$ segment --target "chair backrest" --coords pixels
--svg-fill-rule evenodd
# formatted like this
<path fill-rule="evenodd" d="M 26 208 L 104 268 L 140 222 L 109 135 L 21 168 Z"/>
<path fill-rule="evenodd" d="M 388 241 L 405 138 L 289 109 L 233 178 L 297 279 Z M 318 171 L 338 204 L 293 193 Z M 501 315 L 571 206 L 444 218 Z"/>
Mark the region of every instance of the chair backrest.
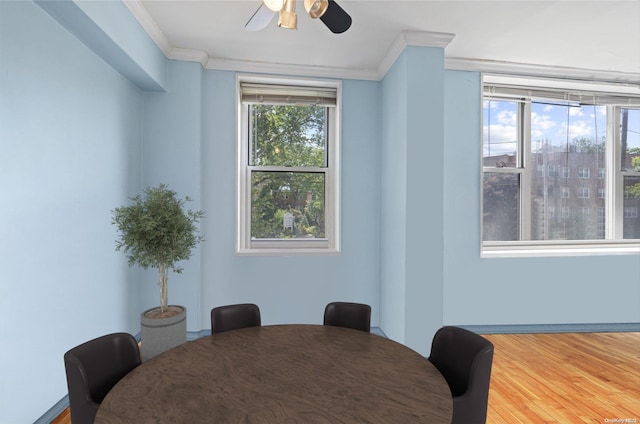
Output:
<path fill-rule="evenodd" d="M 217 307 L 211 310 L 211 332 L 214 334 L 237 329 L 259 326 L 261 325 L 261 320 L 260 309 L 256 304 L 243 304 L 229 305 Z"/>
<path fill-rule="evenodd" d="M 451 390 L 454 403 L 453 424 L 463 423 L 468 424 L 480 424 L 486 422 L 487 407 L 492 363 L 494 348 L 492 343 L 480 335 L 458 327 L 446 326 L 438 330 L 434 336 L 429 359 L 443 375 Z"/>
<path fill-rule="evenodd" d="M 92 423 L 99 406 L 107 394 L 116 383 L 129 372 L 141 364 L 141 359 L 138 345 L 134 337 L 127 333 L 114 333 L 91 340 L 75 347 L 65 353 L 64 359 L 69 397 L 71 417 L 74 424 Z"/>
<path fill-rule="evenodd" d="M 371 307 L 366 304 L 346 302 L 332 302 L 326 306 L 324 314 L 324 325 L 344 327 L 370 332 Z"/>

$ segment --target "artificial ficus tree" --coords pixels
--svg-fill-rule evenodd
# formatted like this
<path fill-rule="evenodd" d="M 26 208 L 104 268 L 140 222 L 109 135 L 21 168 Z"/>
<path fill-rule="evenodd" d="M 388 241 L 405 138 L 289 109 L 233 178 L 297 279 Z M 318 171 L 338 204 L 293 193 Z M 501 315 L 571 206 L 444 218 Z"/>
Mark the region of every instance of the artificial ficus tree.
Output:
<path fill-rule="evenodd" d="M 189 259 L 195 246 L 204 240 L 204 236 L 200 234 L 198 227 L 200 220 L 204 215 L 204 211 L 194 211 L 185 209 L 185 203 L 192 200 L 188 197 L 180 199 L 175 191 L 169 189 L 167 185 L 161 184 L 157 187 L 147 187 L 143 194 L 131 198 L 132 204 L 117 208 L 113 212 L 112 223 L 118 227 L 121 236 L 116 242 L 116 251 L 122 250 L 128 257 L 129 266 L 138 265 L 145 269 L 157 268 L 159 273 L 160 311 L 164 314 L 168 309 L 168 277 L 170 271 L 181 273 L 183 269 L 176 263 Z"/>

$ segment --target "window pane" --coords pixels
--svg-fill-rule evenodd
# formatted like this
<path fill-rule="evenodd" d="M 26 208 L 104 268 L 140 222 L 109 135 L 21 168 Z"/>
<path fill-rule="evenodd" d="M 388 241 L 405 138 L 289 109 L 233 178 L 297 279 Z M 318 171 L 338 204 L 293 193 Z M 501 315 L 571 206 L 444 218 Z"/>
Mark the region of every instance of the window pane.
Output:
<path fill-rule="evenodd" d="M 251 209 L 251 235 L 252 239 L 276 238 L 280 239 L 295 238 L 325 238 L 325 173 L 270 172 L 254 171 L 251 175 L 252 190 Z"/>
<path fill-rule="evenodd" d="M 640 220 L 639 216 L 640 206 L 640 177 L 634 177 L 624 177 L 624 190 L 623 233 L 623 238 L 628 239 L 640 239 Z"/>
<path fill-rule="evenodd" d="M 485 100 L 483 114 L 483 165 L 489 167 L 517 167 L 518 125 L 517 102 L 510 101 L 490 100 Z"/>
<path fill-rule="evenodd" d="M 484 173 L 483 182 L 483 241 L 511 241 L 518 240 L 519 230 L 519 174 Z"/>
<path fill-rule="evenodd" d="M 588 240 L 604 238 L 604 233 L 601 229 L 600 221 L 603 217 L 598 213 L 605 205 L 605 179 L 600 177 L 605 175 L 606 108 L 602 107 L 553 104 L 534 102 L 531 106 L 531 166 L 537 171 L 532 173 L 531 185 L 531 240 Z"/>
<path fill-rule="evenodd" d="M 622 159 L 621 163 L 623 169 L 627 170 L 640 171 L 640 110 L 630 109 L 621 109 L 621 127 Z"/>
<path fill-rule="evenodd" d="M 258 104 L 249 106 L 250 120 L 250 158 L 249 162 L 251 166 L 320 167 L 326 167 L 326 107 L 316 106 L 298 106 L 266 105 Z"/>

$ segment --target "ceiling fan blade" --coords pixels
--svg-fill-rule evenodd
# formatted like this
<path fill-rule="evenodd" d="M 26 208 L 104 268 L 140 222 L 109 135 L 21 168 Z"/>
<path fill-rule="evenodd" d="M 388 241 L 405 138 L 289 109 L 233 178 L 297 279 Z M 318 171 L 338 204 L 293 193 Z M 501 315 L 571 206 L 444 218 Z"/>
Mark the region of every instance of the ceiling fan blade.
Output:
<path fill-rule="evenodd" d="M 260 6 L 245 25 L 245 30 L 253 32 L 254 31 L 258 31 L 268 26 L 269 24 L 277 14 L 277 13 L 268 8 L 262 1 Z"/>
<path fill-rule="evenodd" d="M 328 0 L 328 6 L 326 11 L 320 18 L 324 24 L 328 27 L 330 31 L 337 34 L 345 32 L 351 26 L 352 20 L 349 14 L 342 9 L 334 0 Z"/>

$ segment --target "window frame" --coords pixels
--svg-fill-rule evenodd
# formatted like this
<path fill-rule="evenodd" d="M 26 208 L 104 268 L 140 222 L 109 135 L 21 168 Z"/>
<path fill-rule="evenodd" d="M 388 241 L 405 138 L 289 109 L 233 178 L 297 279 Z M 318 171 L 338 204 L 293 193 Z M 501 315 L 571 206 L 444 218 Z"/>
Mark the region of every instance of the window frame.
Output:
<path fill-rule="evenodd" d="M 591 192 L 590 187 L 586 186 L 579 186 L 578 189 L 577 198 L 580 199 L 589 199 L 590 197 Z"/>
<path fill-rule="evenodd" d="M 482 258 L 519 257 L 607 255 L 622 254 L 640 254 L 640 239 L 623 239 L 623 221 L 624 177 L 640 175 L 639 171 L 630 171 L 621 168 L 620 118 L 620 109 L 640 109 L 637 98 L 632 105 L 607 105 L 606 151 L 605 198 L 605 239 L 585 240 L 531 240 L 531 180 L 539 171 L 535 164 L 530 164 L 529 156 L 531 149 L 531 99 L 538 100 L 535 96 L 526 96 L 528 85 L 510 86 L 514 91 L 521 90 L 521 96 L 486 95 L 485 86 L 496 82 L 514 80 L 540 82 L 534 79 L 519 77 L 483 74 L 483 82 L 481 90 L 481 113 L 480 144 L 484 146 L 484 101 L 490 100 L 516 101 L 517 108 L 518 134 L 517 164 L 515 168 L 498 168 L 484 165 L 484 156 L 482 147 L 480 153 L 480 212 L 480 250 Z M 484 241 L 483 234 L 484 176 L 493 173 L 518 175 L 520 180 L 519 213 L 519 241 Z M 559 85 L 565 85 L 564 91 L 575 90 L 571 81 L 554 80 L 550 85 L 555 91 Z M 558 173 L 563 178 L 568 178 L 570 171 L 565 176 L 564 169 Z M 585 83 L 577 83 L 584 93 Z M 621 95 L 615 88 L 611 95 Z"/>
<path fill-rule="evenodd" d="M 638 208 L 636 207 L 624 207 L 623 210 L 623 215 L 625 219 L 633 219 L 638 218 Z M 627 212 L 631 212 L 628 215 Z"/>
<path fill-rule="evenodd" d="M 333 255 L 340 254 L 340 196 L 341 174 L 340 155 L 342 82 L 338 80 L 324 80 L 241 74 L 236 74 L 236 81 L 236 255 L 259 256 Z M 284 167 L 262 166 L 254 166 L 250 164 L 249 109 L 248 103 L 242 103 L 241 83 L 250 83 L 297 87 L 318 88 L 329 88 L 336 91 L 336 106 L 327 106 L 327 137 L 325 151 L 327 162 L 326 168 L 308 167 L 295 167 L 287 168 L 292 172 L 319 172 L 325 174 L 325 238 L 311 239 L 251 239 L 251 172 L 256 171 L 285 171 Z"/>

